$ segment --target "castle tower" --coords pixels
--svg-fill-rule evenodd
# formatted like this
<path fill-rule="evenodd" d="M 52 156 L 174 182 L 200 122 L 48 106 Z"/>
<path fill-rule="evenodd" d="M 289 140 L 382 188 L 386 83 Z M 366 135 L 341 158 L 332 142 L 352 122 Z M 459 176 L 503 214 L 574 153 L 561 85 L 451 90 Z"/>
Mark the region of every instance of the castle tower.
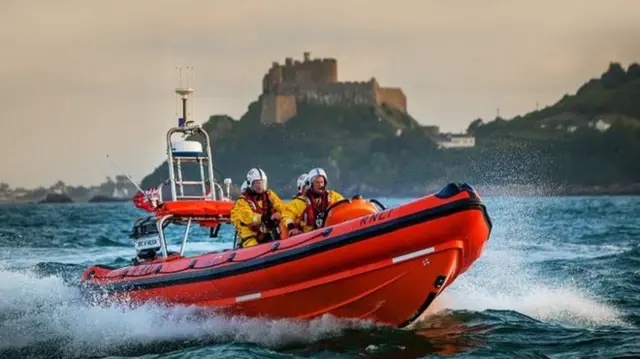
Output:
<path fill-rule="evenodd" d="M 375 79 L 367 82 L 338 82 L 337 60 L 333 58 L 311 58 L 311 52 L 305 50 L 302 61 L 296 60 L 290 57 L 285 58 L 284 65 L 274 62 L 262 79 L 262 93 L 259 99 L 261 103 L 261 123 L 266 124 L 284 123 L 297 114 L 297 109 L 301 104 L 310 103 L 330 105 L 335 104 L 361 104 L 378 105 L 385 103 L 401 111 L 406 113 L 406 98 L 401 89 L 380 87 Z"/>

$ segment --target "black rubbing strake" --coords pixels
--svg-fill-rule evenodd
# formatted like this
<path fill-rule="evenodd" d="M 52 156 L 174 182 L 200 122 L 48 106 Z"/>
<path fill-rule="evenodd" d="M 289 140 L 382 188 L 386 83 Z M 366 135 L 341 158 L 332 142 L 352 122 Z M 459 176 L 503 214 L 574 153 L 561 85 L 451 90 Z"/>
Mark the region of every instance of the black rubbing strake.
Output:
<path fill-rule="evenodd" d="M 491 226 L 484 204 L 477 198 L 468 198 L 445 204 L 441 206 L 413 213 L 409 215 L 347 233 L 299 248 L 295 248 L 271 255 L 267 257 L 257 258 L 244 262 L 240 262 L 225 266 L 160 276 L 152 278 L 144 278 L 99 285 L 111 291 L 119 291 L 138 290 L 207 281 L 241 274 L 277 265 L 302 258 L 392 232 L 396 230 L 453 214 L 468 210 L 482 210 L 490 230 Z M 329 235 L 331 226 L 320 233 Z M 235 256 L 234 251 L 226 261 L 232 261 Z"/>

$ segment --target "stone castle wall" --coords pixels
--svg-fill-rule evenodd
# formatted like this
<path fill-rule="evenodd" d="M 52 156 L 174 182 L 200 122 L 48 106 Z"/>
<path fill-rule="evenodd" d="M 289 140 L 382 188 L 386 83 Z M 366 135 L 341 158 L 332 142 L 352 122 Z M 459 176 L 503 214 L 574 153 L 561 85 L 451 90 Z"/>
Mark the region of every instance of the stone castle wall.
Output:
<path fill-rule="evenodd" d="M 283 95 L 268 94 L 261 96 L 261 122 L 265 124 L 285 123 L 297 113 L 297 108 L 296 97 L 292 95 Z"/>
<path fill-rule="evenodd" d="M 310 59 L 310 55 L 307 51 L 304 55 L 304 62 L 295 61 L 291 58 L 286 58 L 284 66 L 275 62 L 263 78 L 263 94 L 269 93 L 284 94 L 294 92 L 299 88 L 304 89 L 311 89 L 315 87 L 337 82 L 337 61 L 334 59 Z"/>
<path fill-rule="evenodd" d="M 403 92 L 401 88 L 378 88 L 377 98 L 379 103 L 385 103 L 392 107 L 397 109 L 407 114 L 407 102 L 406 97 Z"/>
<path fill-rule="evenodd" d="M 375 87 L 373 83 L 361 82 L 336 82 L 310 90 L 304 90 L 300 91 L 297 97 L 299 102 L 320 105 L 372 105 L 376 103 Z"/>
<path fill-rule="evenodd" d="M 337 61 L 333 59 L 310 59 L 310 53 L 304 52 L 304 62 L 297 61 L 287 58 L 283 66 L 275 62 L 263 78 L 263 91 L 260 97 L 261 107 L 261 122 L 265 124 L 284 123 L 297 114 L 297 104 L 338 105 L 378 105 L 385 103 L 403 112 L 407 113 L 406 97 L 400 88 L 381 88 L 374 78 L 367 82 L 338 82 L 337 71 Z"/>

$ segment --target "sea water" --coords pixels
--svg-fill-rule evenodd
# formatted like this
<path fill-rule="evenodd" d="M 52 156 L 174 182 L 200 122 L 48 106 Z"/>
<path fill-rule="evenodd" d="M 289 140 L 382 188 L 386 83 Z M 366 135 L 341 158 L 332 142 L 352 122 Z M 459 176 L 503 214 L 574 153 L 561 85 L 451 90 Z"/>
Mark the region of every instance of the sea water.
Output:
<path fill-rule="evenodd" d="M 135 217 L 144 214 L 129 203 L 93 204 L 1 205 L 0 211 L 0 358 L 81 358 L 92 357 L 190 358 L 201 357 L 239 358 L 270 357 L 346 358 L 487 357 L 534 357 L 601 358 L 640 357 L 640 197 L 486 197 L 485 201 L 494 225 L 493 232 L 482 257 L 437 299 L 417 327 L 410 330 L 398 330 L 361 321 L 343 321 L 327 316 L 309 321 L 276 320 L 215 316 L 193 307 L 165 307 L 150 304 L 132 308 L 124 304 L 90 305 L 84 301 L 77 286 L 78 279 L 84 268 L 95 263 L 120 266 L 128 264 L 135 253 L 127 236 Z M 231 231 L 222 231 L 219 238 L 208 238 L 205 231 L 196 227 L 191 232 L 202 236 L 189 243 L 187 254 L 230 248 L 234 237 Z M 179 249 L 180 231 L 170 236 L 172 250 Z M 409 199 L 381 199 L 388 206 L 394 206 Z"/>

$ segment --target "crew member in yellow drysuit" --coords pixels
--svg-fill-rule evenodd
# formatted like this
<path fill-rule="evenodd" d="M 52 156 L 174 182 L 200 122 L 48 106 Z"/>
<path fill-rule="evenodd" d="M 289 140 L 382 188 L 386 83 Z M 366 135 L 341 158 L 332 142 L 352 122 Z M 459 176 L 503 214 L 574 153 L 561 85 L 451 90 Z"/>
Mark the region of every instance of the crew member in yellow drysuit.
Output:
<path fill-rule="evenodd" d="M 242 247 L 249 247 L 275 240 L 280 240 L 279 223 L 283 214 L 287 209 L 287 205 L 272 191 L 267 189 L 267 177 L 263 170 L 258 168 L 253 168 L 247 174 L 246 180 L 247 188 L 236 201 L 231 211 L 231 221 L 234 225 L 240 238 Z"/>
<path fill-rule="evenodd" d="M 290 206 L 292 202 L 301 201 L 298 205 L 306 204 L 306 199 L 305 195 L 307 191 L 309 186 L 308 177 L 308 173 L 303 173 L 298 177 L 297 182 L 297 192 L 288 203 L 288 206 Z M 296 218 L 294 222 L 294 226 L 288 226 L 287 232 L 288 234 L 291 228 L 296 228 L 301 232 L 300 222 L 300 218 Z"/>
<path fill-rule="evenodd" d="M 307 182 L 309 186 L 305 193 L 295 198 L 289 203 L 288 208 L 284 215 L 284 219 L 290 236 L 296 235 L 302 232 L 308 232 L 318 228 L 322 225 L 328 207 L 345 198 L 335 191 L 326 189 L 327 181 L 327 176 L 325 171 L 320 168 L 314 168 L 307 175 Z M 295 225 L 299 221 L 300 229 Z"/>

